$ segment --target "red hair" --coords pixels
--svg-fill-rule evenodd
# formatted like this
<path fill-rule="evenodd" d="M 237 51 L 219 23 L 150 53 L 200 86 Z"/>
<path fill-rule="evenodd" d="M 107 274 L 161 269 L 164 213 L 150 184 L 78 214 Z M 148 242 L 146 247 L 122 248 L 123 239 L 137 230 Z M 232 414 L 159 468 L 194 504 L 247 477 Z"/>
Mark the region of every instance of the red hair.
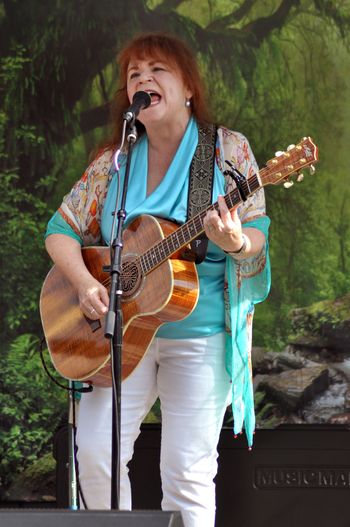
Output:
<path fill-rule="evenodd" d="M 114 148 L 119 144 L 121 137 L 122 125 L 123 119 L 122 115 L 125 110 L 130 104 L 127 94 L 127 72 L 129 63 L 133 60 L 154 59 L 167 63 L 178 70 L 186 87 L 192 92 L 191 105 L 192 112 L 199 124 L 206 124 L 212 121 L 211 119 L 205 94 L 204 84 L 200 74 L 196 59 L 192 52 L 184 42 L 173 35 L 161 32 L 141 34 L 133 39 L 119 54 L 117 58 L 117 62 L 119 66 L 119 87 L 112 102 L 111 109 L 112 133 L 111 137 L 106 146 Z M 138 121 L 136 123 L 139 134 L 143 134 L 144 130 L 143 124 Z"/>

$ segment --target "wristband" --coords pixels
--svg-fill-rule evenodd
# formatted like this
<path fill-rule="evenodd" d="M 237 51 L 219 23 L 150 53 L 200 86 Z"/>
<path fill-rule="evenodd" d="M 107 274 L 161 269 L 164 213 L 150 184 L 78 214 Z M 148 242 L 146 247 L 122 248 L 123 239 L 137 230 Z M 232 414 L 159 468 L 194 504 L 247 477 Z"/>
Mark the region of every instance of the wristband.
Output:
<path fill-rule="evenodd" d="M 228 254 L 233 254 L 235 255 L 244 254 L 246 250 L 247 246 L 248 239 L 246 235 L 243 233 L 242 232 L 242 237 L 243 241 L 242 245 L 239 250 L 235 251 L 228 251 L 224 250 L 225 253 Z"/>

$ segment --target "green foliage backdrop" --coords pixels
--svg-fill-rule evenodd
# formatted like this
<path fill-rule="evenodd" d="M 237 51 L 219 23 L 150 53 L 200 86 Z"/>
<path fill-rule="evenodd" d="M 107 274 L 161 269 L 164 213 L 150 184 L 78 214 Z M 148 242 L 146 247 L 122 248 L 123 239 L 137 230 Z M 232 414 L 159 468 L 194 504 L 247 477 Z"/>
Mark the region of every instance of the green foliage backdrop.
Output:
<path fill-rule="evenodd" d="M 349 40 L 350 0 L 133 0 L 132 5 L 124 0 L 51 0 L 1 0 L 0 5 L 0 171 L 2 191 L 0 206 L 2 241 L 1 248 L 2 276 L 0 382 L 1 421 L 0 426 L 0 498 L 5 496 L 16 475 L 51 449 L 52 435 L 67 404 L 66 396 L 48 382 L 42 371 L 37 351 L 42 332 L 38 310 L 38 294 L 49 264 L 43 245 L 45 223 L 63 195 L 84 170 L 91 150 L 106 132 L 108 105 L 113 94 L 118 73 L 113 60 L 121 45 L 133 34 L 142 30 L 169 30 L 181 35 L 197 54 L 206 79 L 215 116 L 219 122 L 244 133 L 249 139 L 260 164 L 305 135 L 311 135 L 320 147 L 320 163 L 317 173 L 289 191 L 277 187 L 267 189 L 268 212 L 272 219 L 271 246 L 273 284 L 270 298 L 257 310 L 254 343 L 276 349 L 285 343 L 290 332 L 288 313 L 293 308 L 344 295 L 349 289 L 350 248 L 349 235 L 350 90 L 348 73 L 350 65 Z"/>

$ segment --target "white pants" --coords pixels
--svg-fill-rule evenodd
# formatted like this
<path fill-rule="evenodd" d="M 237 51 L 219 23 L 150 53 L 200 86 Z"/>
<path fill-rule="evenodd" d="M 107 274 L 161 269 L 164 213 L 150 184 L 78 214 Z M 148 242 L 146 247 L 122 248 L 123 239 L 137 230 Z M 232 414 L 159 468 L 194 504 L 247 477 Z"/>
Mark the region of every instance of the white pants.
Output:
<path fill-rule="evenodd" d="M 131 509 L 131 496 L 127 465 L 133 454 L 134 443 L 140 431 L 140 425 L 158 396 L 161 402 L 162 422 L 161 458 L 160 464 L 163 496 L 162 510 L 181 510 L 185 527 L 213 527 L 215 520 L 215 487 L 213 480 L 217 471 L 217 445 L 230 390 L 230 379 L 225 369 L 224 350 L 225 335 L 221 333 L 210 337 L 184 340 L 155 339 L 144 358 L 134 371 L 122 384 L 121 433 L 121 466 L 120 509 Z M 80 404 L 77 436 L 79 469 L 82 490 L 89 509 L 110 509 L 111 389 L 95 387 L 92 393 L 84 394 Z"/>

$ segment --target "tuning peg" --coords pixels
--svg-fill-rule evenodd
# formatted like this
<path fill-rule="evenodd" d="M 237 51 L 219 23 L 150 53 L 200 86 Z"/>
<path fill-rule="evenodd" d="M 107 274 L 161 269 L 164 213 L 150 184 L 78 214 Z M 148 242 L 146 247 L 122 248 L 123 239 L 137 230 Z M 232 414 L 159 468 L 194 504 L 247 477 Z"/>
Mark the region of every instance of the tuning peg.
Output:
<path fill-rule="evenodd" d="M 304 177 L 304 174 L 303 173 L 299 173 L 297 177 L 297 182 L 299 182 L 303 181 Z"/>
<path fill-rule="evenodd" d="M 275 156 L 278 157 L 284 154 L 284 152 L 282 151 L 277 151 L 276 153 L 275 151 Z"/>
<path fill-rule="evenodd" d="M 285 183 L 284 181 L 284 187 L 287 189 L 293 186 L 294 182 L 290 181 L 286 181 Z"/>
<path fill-rule="evenodd" d="M 295 146 L 296 145 L 292 144 L 287 147 L 287 151 L 289 151 L 295 148 Z"/>
<path fill-rule="evenodd" d="M 314 174 L 316 170 L 314 165 L 311 164 L 309 168 L 310 172 L 311 176 L 312 175 Z"/>

